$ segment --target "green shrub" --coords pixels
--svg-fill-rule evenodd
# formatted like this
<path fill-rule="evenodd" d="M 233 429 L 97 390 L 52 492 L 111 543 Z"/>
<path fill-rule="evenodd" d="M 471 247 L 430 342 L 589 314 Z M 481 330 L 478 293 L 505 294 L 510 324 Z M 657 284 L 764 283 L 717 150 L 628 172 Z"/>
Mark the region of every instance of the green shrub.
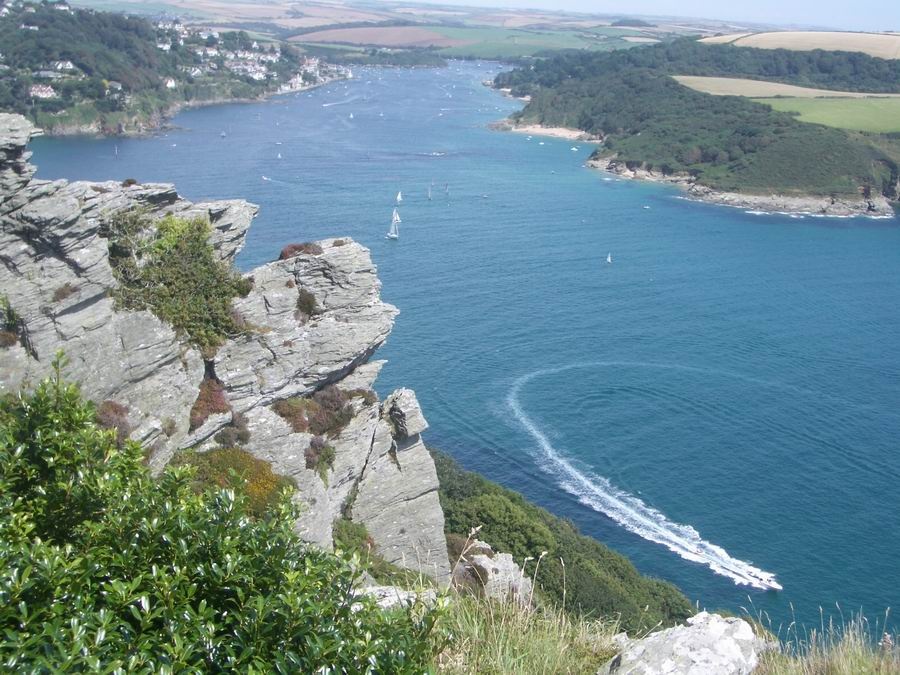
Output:
<path fill-rule="evenodd" d="M 438 645 L 437 614 L 421 607 L 387 612 L 352 593 L 357 573 L 342 559 L 302 544 L 293 531 L 296 513 L 286 495 L 264 518 L 251 518 L 246 497 L 230 489 L 195 490 L 194 468 L 170 468 L 156 481 L 141 463 L 142 448 L 130 440 L 117 449 L 111 433 L 95 427 L 95 408 L 82 400 L 76 387 L 61 382 L 58 377 L 41 384 L 34 393 L 0 401 L 0 662 L 6 672 L 174 672 L 421 673 L 429 669 Z"/>
<path fill-rule="evenodd" d="M 200 490 L 211 488 L 228 488 L 240 490 L 247 497 L 247 506 L 250 513 L 259 518 L 276 506 L 285 490 L 294 488 L 294 482 L 289 478 L 275 474 L 270 464 L 239 448 L 221 448 L 202 453 L 186 452 L 179 454 L 172 463 L 173 466 L 191 466 L 196 468 L 195 487 Z"/>
<path fill-rule="evenodd" d="M 324 439 L 320 436 L 314 436 L 311 440 L 305 452 L 305 465 L 307 469 L 311 469 L 317 472 L 322 481 L 327 485 L 328 472 L 333 466 L 335 455 L 335 451 L 333 447 L 325 443 Z"/>
<path fill-rule="evenodd" d="M 298 292 L 298 296 L 296 304 L 296 318 L 300 321 L 305 321 L 316 314 L 320 311 L 315 297 L 312 293 L 305 289 L 301 288 Z"/>
<path fill-rule="evenodd" d="M 201 382 L 198 396 L 193 405 L 190 412 L 190 432 L 202 426 L 211 414 L 227 413 L 232 410 L 223 386 L 217 379 L 207 376 Z"/>
<path fill-rule="evenodd" d="M 240 333 L 241 329 L 232 310 L 232 298 L 250 293 L 251 281 L 243 278 L 227 264 L 218 259 L 209 241 L 209 224 L 203 219 L 181 219 L 170 215 L 155 223 L 142 211 L 126 211 L 114 216 L 103 230 L 109 241 L 110 264 L 120 285 L 115 296 L 120 306 L 136 310 L 147 309 L 172 326 L 208 355 L 212 353 L 229 337 Z"/>
<path fill-rule="evenodd" d="M 18 314 L 12 307 L 8 299 L 5 295 L 0 295 L 0 347 L 4 348 L 14 346 L 18 342 L 21 325 L 21 318 Z"/>
<path fill-rule="evenodd" d="M 348 403 L 348 395 L 334 385 L 329 385 L 314 393 L 311 398 L 296 397 L 275 402 L 272 407 L 273 411 L 287 421 L 295 432 L 308 432 L 318 436 L 325 435 L 335 437 L 347 425 L 352 417 L 352 410 Z"/>
<path fill-rule="evenodd" d="M 565 610 L 582 615 L 619 618 L 622 628 L 630 632 L 650 629 L 658 624 L 671 625 L 692 615 L 694 611 L 689 601 L 673 586 L 667 583 L 641 576 L 628 560 L 592 538 L 579 534 L 573 525 L 528 502 L 520 495 L 461 468 L 447 456 L 432 450 L 440 485 L 439 497 L 444 510 L 449 554 L 458 557 L 459 541 L 475 527 L 482 527 L 477 536 L 499 551 L 511 553 L 518 562 L 528 557 L 538 558 L 543 551 L 547 552 L 537 571 L 536 586 L 541 598 L 559 606 L 565 601 Z M 527 574 L 534 574 L 536 565 L 534 559 L 525 566 Z"/>
<path fill-rule="evenodd" d="M 246 444 L 250 440 L 251 434 L 247 426 L 247 421 L 244 415 L 235 412 L 232 417 L 232 421 L 214 436 L 214 440 L 223 448 L 228 448 Z"/>

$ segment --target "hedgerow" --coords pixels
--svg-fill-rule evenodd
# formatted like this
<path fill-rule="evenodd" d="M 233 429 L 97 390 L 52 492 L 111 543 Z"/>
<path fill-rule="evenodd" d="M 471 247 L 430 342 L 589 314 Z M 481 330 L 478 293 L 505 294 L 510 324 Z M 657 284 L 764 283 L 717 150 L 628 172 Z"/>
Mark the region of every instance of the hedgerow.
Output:
<path fill-rule="evenodd" d="M 345 560 L 305 546 L 293 532 L 296 513 L 286 495 L 261 516 L 251 516 L 248 500 L 235 489 L 195 490 L 195 471 L 186 467 L 167 469 L 157 481 L 141 463 L 142 447 L 130 440 L 117 447 L 114 431 L 98 428 L 93 404 L 83 401 L 77 388 L 61 380 L 58 369 L 55 377 L 40 384 L 33 394 L 6 397 L 0 404 L 0 669 L 9 672 L 245 672 L 420 673 L 427 670 L 437 648 L 436 613 L 420 607 L 386 612 L 351 591 L 357 574 Z"/>

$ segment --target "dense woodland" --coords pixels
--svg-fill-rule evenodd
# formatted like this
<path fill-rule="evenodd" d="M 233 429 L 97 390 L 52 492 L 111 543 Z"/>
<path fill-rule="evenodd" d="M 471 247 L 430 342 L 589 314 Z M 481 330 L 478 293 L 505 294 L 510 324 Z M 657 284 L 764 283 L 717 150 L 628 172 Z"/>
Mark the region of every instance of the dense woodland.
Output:
<path fill-rule="evenodd" d="M 497 76 L 496 84 L 532 98 L 518 117 L 548 125 L 579 128 L 605 138 L 598 155 L 614 155 L 629 165 L 667 173 L 685 172 L 694 175 L 700 182 L 722 190 L 753 192 L 768 191 L 843 195 L 870 191 L 896 197 L 897 163 L 883 149 L 878 135 L 849 134 L 840 130 L 799 122 L 792 116 L 744 98 L 711 96 L 679 85 L 669 74 L 748 77 L 833 88 L 900 91 L 900 63 L 844 52 L 796 52 L 701 44 L 688 39 L 672 43 L 604 54 L 563 54 Z"/>

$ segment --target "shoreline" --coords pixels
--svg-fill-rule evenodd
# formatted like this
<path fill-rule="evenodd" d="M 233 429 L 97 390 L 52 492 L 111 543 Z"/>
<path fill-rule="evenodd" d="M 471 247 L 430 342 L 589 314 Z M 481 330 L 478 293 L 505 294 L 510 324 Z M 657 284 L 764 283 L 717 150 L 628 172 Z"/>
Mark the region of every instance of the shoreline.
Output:
<path fill-rule="evenodd" d="M 892 219 L 898 216 L 892 203 L 882 195 L 874 196 L 867 200 L 861 197 L 857 200 L 813 195 L 781 195 L 777 194 L 761 195 L 721 191 L 695 182 L 693 178 L 685 174 L 677 174 L 666 176 L 643 169 L 629 169 L 615 157 L 587 159 L 586 166 L 606 172 L 622 178 L 675 185 L 684 192 L 682 198 L 687 200 L 741 209 L 752 214 L 786 215 L 796 217 L 864 217 L 872 219 Z M 563 127 L 548 127 L 538 124 L 518 124 L 509 117 L 489 124 L 490 129 L 550 137 L 573 141 L 599 143 L 602 139 L 580 130 Z"/>
<path fill-rule="evenodd" d="M 117 132 L 104 132 L 99 119 L 85 125 L 62 125 L 54 129 L 41 128 L 42 135 L 53 138 L 80 136 L 88 136 L 98 138 L 137 138 L 149 136 L 173 128 L 169 123 L 173 117 L 188 109 L 230 104 L 247 104 L 263 102 L 280 95 L 306 92 L 347 78 L 336 77 L 326 81 L 295 89 L 277 90 L 262 93 L 255 97 L 234 97 L 174 102 L 164 110 L 153 113 L 141 120 L 136 125 Z"/>
<path fill-rule="evenodd" d="M 834 198 L 827 196 L 808 195 L 750 194 L 722 191 L 695 182 L 693 178 L 683 174 L 664 176 L 645 169 L 629 169 L 614 157 L 587 160 L 586 166 L 623 178 L 673 185 L 682 190 L 682 199 L 740 209 L 755 215 L 777 215 L 844 218 L 863 217 L 874 219 L 890 219 L 898 217 L 891 203 L 883 196 L 854 200 L 847 197 Z"/>
<path fill-rule="evenodd" d="M 489 124 L 489 128 L 499 131 L 506 131 L 523 134 L 548 137 L 580 142 L 599 143 L 602 139 L 580 130 L 564 127 L 549 127 L 538 124 L 517 124 L 508 119 L 504 119 Z"/>

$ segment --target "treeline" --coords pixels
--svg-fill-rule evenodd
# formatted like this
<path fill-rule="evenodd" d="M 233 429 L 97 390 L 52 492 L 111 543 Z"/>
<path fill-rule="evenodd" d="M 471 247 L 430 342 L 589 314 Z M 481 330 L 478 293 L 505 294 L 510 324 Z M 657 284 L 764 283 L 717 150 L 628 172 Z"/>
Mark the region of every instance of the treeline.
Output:
<path fill-rule="evenodd" d="M 630 633 L 647 631 L 659 625 L 673 625 L 693 615 L 694 611 L 689 601 L 671 584 L 642 576 L 626 558 L 593 539 L 580 534 L 572 524 L 526 501 L 522 496 L 463 469 L 448 456 L 432 450 L 440 485 L 440 501 L 444 511 L 451 563 L 457 559 L 470 531 L 480 526 L 477 538 L 490 544 L 495 550 L 510 553 L 519 564 L 527 558 L 531 561 L 524 567 L 527 575 L 536 575 L 537 589 L 543 599 L 570 612 L 596 617 L 617 617 L 622 628 Z M 538 565 L 542 552 L 547 552 Z"/>
<path fill-rule="evenodd" d="M 862 53 L 817 50 L 797 51 L 782 49 L 761 49 L 701 43 L 692 38 L 682 38 L 673 41 L 637 49 L 608 52 L 569 52 L 552 59 L 536 61 L 525 71 L 515 70 L 497 76 L 499 86 L 512 87 L 517 94 L 524 94 L 536 86 L 554 87 L 570 77 L 585 79 L 598 75 L 644 68 L 672 75 L 723 76 L 783 82 L 796 85 L 837 90 L 882 93 L 900 93 L 900 60 L 879 59 Z"/>
<path fill-rule="evenodd" d="M 869 191 L 895 197 L 897 164 L 878 147 L 878 136 L 850 135 L 841 130 L 799 122 L 792 116 L 740 97 L 718 97 L 698 92 L 678 84 L 668 73 L 691 72 L 688 63 L 695 54 L 737 54 L 720 60 L 716 73 L 695 63 L 694 73 L 739 76 L 749 73 L 727 71 L 728 58 L 743 61 L 761 66 L 769 56 L 779 56 L 767 50 L 703 45 L 681 40 L 673 44 L 605 54 L 567 54 L 497 76 L 496 83 L 532 97 L 518 118 L 547 125 L 578 128 L 605 138 L 596 154 L 616 157 L 632 168 L 640 167 L 665 174 L 688 173 L 710 187 L 732 191 L 846 195 Z"/>

